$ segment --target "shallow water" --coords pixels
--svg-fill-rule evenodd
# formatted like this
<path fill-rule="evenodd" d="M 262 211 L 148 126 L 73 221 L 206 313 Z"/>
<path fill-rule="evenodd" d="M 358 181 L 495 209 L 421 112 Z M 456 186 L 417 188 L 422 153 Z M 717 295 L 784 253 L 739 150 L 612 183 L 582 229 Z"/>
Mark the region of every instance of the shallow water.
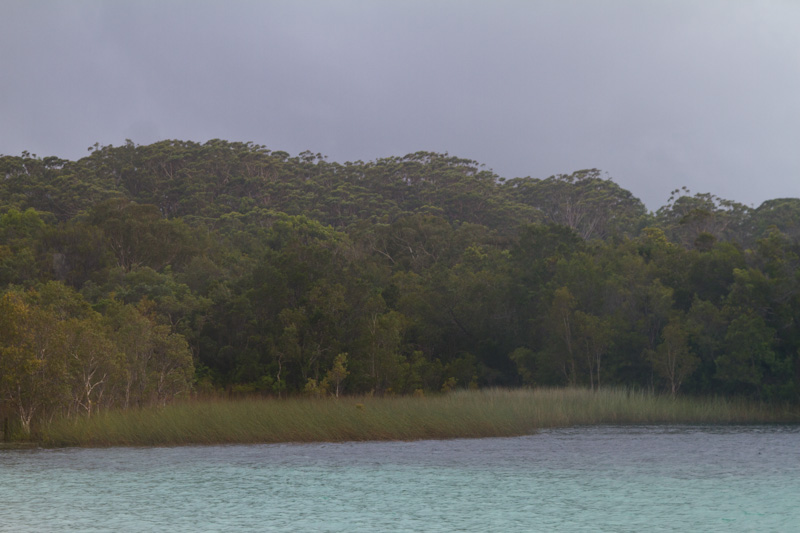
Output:
<path fill-rule="evenodd" d="M 17 450 L 0 452 L 0 531 L 347 531 L 798 531 L 800 524 L 800 426 L 761 426 L 755 427 L 604 427 L 549 430 L 528 437 L 440 441 L 148 448 Z"/>

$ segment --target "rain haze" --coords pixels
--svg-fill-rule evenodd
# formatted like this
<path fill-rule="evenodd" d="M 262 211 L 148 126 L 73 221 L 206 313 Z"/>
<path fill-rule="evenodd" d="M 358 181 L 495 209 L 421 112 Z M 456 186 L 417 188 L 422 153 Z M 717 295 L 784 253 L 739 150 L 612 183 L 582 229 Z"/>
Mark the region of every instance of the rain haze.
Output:
<path fill-rule="evenodd" d="M 94 143 L 120 145 L 127 139 L 142 145 L 165 139 L 250 141 L 294 155 L 306 149 L 340 162 L 399 156 L 419 150 L 441 152 L 478 161 L 502 177 L 547 176 L 598 167 L 654 210 L 665 204 L 671 190 L 681 186 L 755 206 L 768 199 L 800 195 L 800 1 L 696 1 L 586 0 L 518 1 L 279 1 L 65 2 L 5 0 L 0 21 L 0 154 L 18 155 L 23 151 L 72 159 L 83 157 Z"/>

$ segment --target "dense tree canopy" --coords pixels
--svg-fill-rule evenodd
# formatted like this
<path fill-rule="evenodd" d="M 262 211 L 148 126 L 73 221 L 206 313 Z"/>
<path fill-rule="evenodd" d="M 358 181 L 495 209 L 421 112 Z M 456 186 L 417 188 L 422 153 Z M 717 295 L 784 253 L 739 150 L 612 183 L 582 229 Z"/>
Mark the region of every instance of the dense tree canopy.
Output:
<path fill-rule="evenodd" d="M 710 195 L 677 190 L 666 206 L 649 214 L 639 200 L 594 169 L 543 179 L 502 179 L 472 160 L 425 152 L 367 162 L 335 163 L 309 151 L 294 157 L 256 145 L 215 140 L 204 143 L 165 141 L 150 145 L 96 146 L 78 162 L 24 154 L 0 158 L 0 399 L 24 424 L 56 412 L 92 414 L 101 408 L 162 403 L 195 389 L 270 394 L 408 393 L 465 387 L 575 384 L 594 388 L 623 385 L 677 393 L 721 393 L 800 401 L 800 199 L 773 199 L 754 209 Z"/>

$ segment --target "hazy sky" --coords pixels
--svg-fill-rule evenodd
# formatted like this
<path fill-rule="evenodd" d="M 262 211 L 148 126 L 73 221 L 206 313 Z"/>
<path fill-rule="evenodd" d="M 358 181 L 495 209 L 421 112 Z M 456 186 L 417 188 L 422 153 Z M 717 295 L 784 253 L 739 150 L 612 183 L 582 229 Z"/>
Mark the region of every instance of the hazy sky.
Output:
<path fill-rule="evenodd" d="M 3 0 L 0 21 L 0 154 L 18 155 L 23 151 L 72 159 L 82 158 L 93 143 L 120 145 L 128 138 L 141 145 L 163 139 L 251 141 L 294 154 L 307 149 L 336 161 L 368 160 L 426 149 L 477 160 L 503 177 L 544 176 L 598 167 L 654 209 L 665 203 L 671 190 L 680 186 L 757 206 L 765 199 L 800 196 L 800 0 L 579 0 L 470 1 L 466 0 L 276 1 L 89 1 Z"/>

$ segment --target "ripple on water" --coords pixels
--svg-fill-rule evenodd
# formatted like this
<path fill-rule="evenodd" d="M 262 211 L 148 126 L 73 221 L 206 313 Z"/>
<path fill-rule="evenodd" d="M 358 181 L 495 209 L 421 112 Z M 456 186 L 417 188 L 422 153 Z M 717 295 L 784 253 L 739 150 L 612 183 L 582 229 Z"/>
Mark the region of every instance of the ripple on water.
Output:
<path fill-rule="evenodd" d="M 755 427 L 605 427 L 552 430 L 517 438 L 407 442 L 147 448 L 0 451 L 0 531 L 318 531 L 322 532 L 399 531 L 792 531 L 800 522 L 797 496 L 800 492 L 800 427 L 763 426 Z"/>

